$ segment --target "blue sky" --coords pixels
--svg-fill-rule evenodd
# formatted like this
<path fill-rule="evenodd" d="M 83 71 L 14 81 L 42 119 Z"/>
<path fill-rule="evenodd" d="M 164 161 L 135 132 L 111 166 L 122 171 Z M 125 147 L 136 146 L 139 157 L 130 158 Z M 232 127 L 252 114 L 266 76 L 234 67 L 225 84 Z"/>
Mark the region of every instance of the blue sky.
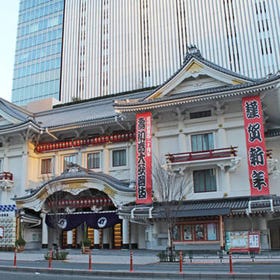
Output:
<path fill-rule="evenodd" d="M 11 99 L 12 82 L 13 76 L 13 69 L 15 49 L 17 24 L 18 16 L 19 0 L 0 0 L 0 34 L 1 36 L 0 51 L 0 97 L 1 97 L 10 101 Z"/>

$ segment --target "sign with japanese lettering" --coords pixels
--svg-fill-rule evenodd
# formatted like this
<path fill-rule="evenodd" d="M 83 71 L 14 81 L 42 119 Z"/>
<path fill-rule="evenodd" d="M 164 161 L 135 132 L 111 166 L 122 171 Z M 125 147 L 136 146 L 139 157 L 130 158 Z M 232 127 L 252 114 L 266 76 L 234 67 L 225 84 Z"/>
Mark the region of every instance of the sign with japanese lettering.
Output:
<path fill-rule="evenodd" d="M 136 204 L 152 204 L 152 134 L 151 136 L 152 130 L 152 115 L 151 112 L 141 113 L 136 115 Z"/>
<path fill-rule="evenodd" d="M 239 252 L 254 252 L 258 253 L 260 250 L 260 232 L 256 231 L 257 232 L 239 231 L 235 231 L 231 232 L 226 232 L 225 235 L 226 239 L 225 248 L 226 251 Z"/>
<path fill-rule="evenodd" d="M 268 175 L 267 162 L 265 140 L 264 135 L 264 131 L 261 100 L 259 96 L 253 96 L 251 97 L 246 97 L 242 99 L 242 103 L 244 120 L 244 124 L 246 140 L 247 148 L 248 169 L 251 193 L 252 196 L 264 195 L 269 194 L 269 186 Z"/>

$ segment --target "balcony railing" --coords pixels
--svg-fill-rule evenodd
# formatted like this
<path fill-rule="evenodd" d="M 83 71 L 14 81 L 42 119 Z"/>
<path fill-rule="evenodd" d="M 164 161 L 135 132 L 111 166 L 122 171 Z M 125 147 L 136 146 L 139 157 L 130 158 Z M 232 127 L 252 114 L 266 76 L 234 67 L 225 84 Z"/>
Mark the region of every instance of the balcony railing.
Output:
<path fill-rule="evenodd" d="M 13 174 L 10 172 L 1 172 L 0 175 L 0 189 L 3 190 L 9 190 L 13 187 L 14 183 L 13 178 Z"/>
<path fill-rule="evenodd" d="M 200 160 L 204 160 L 222 158 L 232 157 L 236 157 L 237 155 L 237 147 L 231 147 L 233 146 L 226 148 L 222 148 L 210 150 L 202 151 L 190 152 L 169 154 L 165 154 L 167 162 L 172 163 L 186 162 Z"/>
<path fill-rule="evenodd" d="M 0 175 L 0 180 L 8 180 L 13 181 L 13 174 L 10 172 L 1 172 Z"/>

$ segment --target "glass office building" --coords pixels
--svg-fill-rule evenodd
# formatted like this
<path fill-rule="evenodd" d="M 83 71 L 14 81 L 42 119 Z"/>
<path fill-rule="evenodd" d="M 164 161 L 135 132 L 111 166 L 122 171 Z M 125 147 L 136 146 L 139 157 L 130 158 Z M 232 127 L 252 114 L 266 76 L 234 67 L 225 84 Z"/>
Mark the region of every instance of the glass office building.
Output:
<path fill-rule="evenodd" d="M 20 4 L 17 35 L 17 39 L 15 59 L 12 98 L 12 102 L 21 105 L 28 103 L 30 101 L 53 97 L 60 100 L 60 79 L 62 51 L 63 19 L 64 0 L 54 0 L 50 1 L 42 0 L 21 0 Z"/>
<path fill-rule="evenodd" d="M 12 99 L 16 104 L 24 104 L 32 100 L 54 97 L 64 103 L 77 99 L 81 100 L 160 85 L 175 73 L 183 63 L 188 46 L 195 45 L 208 60 L 233 71 L 252 78 L 259 78 L 278 71 L 280 67 L 280 1 L 266 0 L 120 0 L 21 0 Z"/>

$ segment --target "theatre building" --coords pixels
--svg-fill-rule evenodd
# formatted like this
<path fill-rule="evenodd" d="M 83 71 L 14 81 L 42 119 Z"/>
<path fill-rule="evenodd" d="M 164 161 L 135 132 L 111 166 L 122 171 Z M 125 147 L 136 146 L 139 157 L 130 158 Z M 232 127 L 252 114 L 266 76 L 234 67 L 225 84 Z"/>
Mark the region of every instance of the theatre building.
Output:
<path fill-rule="evenodd" d="M 187 249 L 212 249 L 229 248 L 246 249 L 250 246 L 263 250 L 280 248 L 280 192 L 279 188 L 280 126 L 280 75 L 276 74 L 257 80 L 235 74 L 204 59 L 196 47 L 190 47 L 182 67 L 171 77 L 158 87 L 120 94 L 104 98 L 55 105 L 39 110 L 42 104 L 34 103 L 22 108 L 0 99 L 0 152 L 1 174 L 0 183 L 1 191 L 0 222 L 1 232 L 0 247 L 12 247 L 20 232 L 27 242 L 26 248 L 51 247 L 54 243 L 62 247 L 78 248 L 86 230 L 92 248 L 130 248 L 165 249 L 168 241 L 168 231 L 166 209 L 171 213 L 174 222 L 172 238 L 175 247 Z M 166 173 L 185 179 L 181 190 L 182 195 L 161 199 L 159 193 L 160 186 L 154 187 L 158 163 Z M 164 189 L 170 192 L 178 187 L 173 180 Z"/>

